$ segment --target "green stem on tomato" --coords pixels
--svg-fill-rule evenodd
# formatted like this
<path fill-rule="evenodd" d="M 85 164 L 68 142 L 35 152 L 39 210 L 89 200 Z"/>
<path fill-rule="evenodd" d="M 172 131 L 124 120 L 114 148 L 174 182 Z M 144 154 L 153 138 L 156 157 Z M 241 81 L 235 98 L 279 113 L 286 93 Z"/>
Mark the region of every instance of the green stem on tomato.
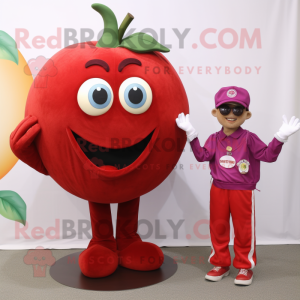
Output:
<path fill-rule="evenodd" d="M 106 6 L 102 4 L 94 3 L 96 4 L 92 4 L 92 8 L 98 12 L 102 17 L 104 22 L 104 29 L 103 34 L 96 45 L 96 47 L 112 48 L 116 48 L 119 44 L 118 35 L 118 25 L 117 20 L 112 10 Z"/>
<path fill-rule="evenodd" d="M 119 28 L 118 32 L 118 36 L 119 44 L 121 43 L 122 39 L 127 28 L 134 18 L 130 13 L 127 13 L 127 14 L 124 19 Z"/>

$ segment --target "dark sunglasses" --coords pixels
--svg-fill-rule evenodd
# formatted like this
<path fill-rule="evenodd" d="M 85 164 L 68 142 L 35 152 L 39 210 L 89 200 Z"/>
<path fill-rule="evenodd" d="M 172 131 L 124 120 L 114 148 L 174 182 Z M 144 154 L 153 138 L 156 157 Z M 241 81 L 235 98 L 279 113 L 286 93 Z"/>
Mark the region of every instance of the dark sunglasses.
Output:
<path fill-rule="evenodd" d="M 226 105 L 222 105 L 218 107 L 219 110 L 221 114 L 225 116 L 229 114 L 231 111 L 232 109 L 232 111 L 235 116 L 239 116 L 242 115 L 245 108 L 246 107 L 240 106 L 236 106 L 232 108 L 231 109 L 228 105 L 224 104 Z"/>

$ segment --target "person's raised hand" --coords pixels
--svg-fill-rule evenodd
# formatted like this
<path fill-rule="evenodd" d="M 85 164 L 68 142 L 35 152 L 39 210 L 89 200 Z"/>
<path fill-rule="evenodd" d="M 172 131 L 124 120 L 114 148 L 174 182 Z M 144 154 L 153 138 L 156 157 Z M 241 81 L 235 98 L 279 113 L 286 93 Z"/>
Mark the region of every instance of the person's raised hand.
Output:
<path fill-rule="evenodd" d="M 176 118 L 176 122 L 178 127 L 186 132 L 188 140 L 191 141 L 195 138 L 196 138 L 198 134 L 194 127 L 192 125 L 190 121 L 189 115 L 188 113 L 185 117 L 184 113 L 182 113 L 178 115 L 178 118 Z"/>
<path fill-rule="evenodd" d="M 300 128 L 300 123 L 299 119 L 294 116 L 291 118 L 289 122 L 288 121 L 285 115 L 282 116 L 283 119 L 283 123 L 278 132 L 275 134 L 275 138 L 281 142 L 285 143 L 288 139 L 288 137 L 297 132 Z"/>

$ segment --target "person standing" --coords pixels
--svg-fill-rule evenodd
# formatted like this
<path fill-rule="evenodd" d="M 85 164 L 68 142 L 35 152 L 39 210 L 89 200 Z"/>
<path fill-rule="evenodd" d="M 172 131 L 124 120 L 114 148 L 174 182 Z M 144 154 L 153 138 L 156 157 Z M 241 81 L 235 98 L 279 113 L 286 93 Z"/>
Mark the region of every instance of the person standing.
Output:
<path fill-rule="evenodd" d="M 209 161 L 213 181 L 210 192 L 210 232 L 212 248 L 208 261 L 215 267 L 205 275 L 205 279 L 212 281 L 219 281 L 224 277 L 229 275 L 231 262 L 230 252 L 228 246 L 230 239 L 230 213 L 231 215 L 235 233 L 234 244 L 235 257 L 233 261 L 233 267 L 240 269 L 234 283 L 238 285 L 251 285 L 253 278 L 253 269 L 256 263 L 255 211 L 255 193 L 256 185 L 260 178 L 260 162 L 275 162 L 284 144 L 290 136 L 300 129 L 299 119 L 293 116 L 289 122 L 283 115 L 283 124 L 268 146 L 259 139 L 257 135 L 240 126 L 253 115 L 249 112 L 250 96 L 247 90 L 234 86 L 222 87 L 215 96 L 215 107 L 212 111 L 212 115 L 217 118 L 222 127 L 220 131 L 215 133 L 210 136 L 203 147 L 200 146 L 197 132 L 190 122 L 189 115 L 179 114 L 176 120 L 178 127 L 185 131 L 196 159 L 200 162 Z"/>

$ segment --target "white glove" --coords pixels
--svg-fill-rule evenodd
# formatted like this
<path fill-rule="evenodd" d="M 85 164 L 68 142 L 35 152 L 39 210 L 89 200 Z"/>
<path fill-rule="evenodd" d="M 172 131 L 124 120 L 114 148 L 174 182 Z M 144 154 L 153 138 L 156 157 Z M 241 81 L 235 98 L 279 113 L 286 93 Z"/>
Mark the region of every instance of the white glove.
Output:
<path fill-rule="evenodd" d="M 198 134 L 196 130 L 194 128 L 190 122 L 189 118 L 189 114 L 188 113 L 185 117 L 184 113 L 182 113 L 178 115 L 178 118 L 176 118 L 176 122 L 178 127 L 185 131 L 186 131 L 187 137 L 190 142 L 198 136 Z"/>
<path fill-rule="evenodd" d="M 300 128 L 300 124 L 299 119 L 294 116 L 290 119 L 290 122 L 288 122 L 286 117 L 287 116 L 283 115 L 283 123 L 278 132 L 274 135 L 277 140 L 284 143 L 287 142 L 289 136 L 293 134 L 299 130 Z"/>

